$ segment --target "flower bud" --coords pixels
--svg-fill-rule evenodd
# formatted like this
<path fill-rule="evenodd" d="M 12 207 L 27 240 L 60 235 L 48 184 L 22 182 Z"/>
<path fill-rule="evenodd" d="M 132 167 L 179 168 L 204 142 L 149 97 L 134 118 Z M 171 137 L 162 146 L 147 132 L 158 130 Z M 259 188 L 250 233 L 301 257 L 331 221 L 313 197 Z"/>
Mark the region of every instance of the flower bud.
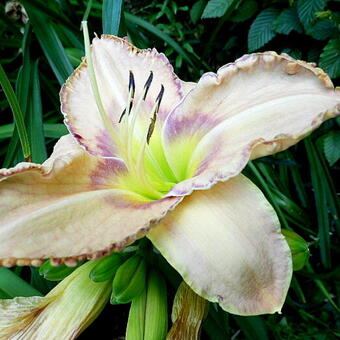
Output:
<path fill-rule="evenodd" d="M 293 270 L 295 271 L 300 270 L 303 268 L 307 261 L 310 255 L 308 244 L 303 238 L 296 233 L 290 230 L 284 229 L 280 230 L 285 237 L 285 238 L 289 246 L 292 253 L 293 266 Z"/>
<path fill-rule="evenodd" d="M 167 298 L 166 285 L 164 280 L 160 273 L 155 270 L 151 270 L 148 276 L 146 288 L 143 293 L 133 300 L 130 309 L 126 333 L 126 340 L 156 340 L 165 339 L 167 328 Z"/>
<path fill-rule="evenodd" d="M 146 262 L 142 257 L 138 255 L 134 255 L 134 256 L 125 261 L 118 269 L 115 276 L 113 281 L 112 288 L 111 303 L 113 304 L 126 303 L 130 302 L 135 298 L 141 294 L 145 288 L 146 270 Z"/>
<path fill-rule="evenodd" d="M 92 281 L 98 282 L 102 282 L 107 280 L 112 279 L 119 267 L 122 262 L 122 259 L 120 254 L 112 253 L 112 254 L 108 256 L 96 261 L 97 264 L 95 266 L 90 273 L 90 277 Z"/>

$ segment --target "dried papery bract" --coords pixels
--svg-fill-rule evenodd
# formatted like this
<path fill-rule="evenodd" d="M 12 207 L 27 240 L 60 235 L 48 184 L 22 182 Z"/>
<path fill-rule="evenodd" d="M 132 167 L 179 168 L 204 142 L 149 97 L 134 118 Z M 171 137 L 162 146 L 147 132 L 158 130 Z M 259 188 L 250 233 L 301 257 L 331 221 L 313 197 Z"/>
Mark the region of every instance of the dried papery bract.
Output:
<path fill-rule="evenodd" d="M 202 322 L 207 315 L 209 307 L 209 302 L 201 297 L 191 290 L 189 286 L 183 281 L 178 288 L 174 299 L 172 313 L 171 317 L 173 324 L 167 336 L 166 340 L 180 340 L 184 339 L 189 340 L 198 340 L 199 338 Z"/>
<path fill-rule="evenodd" d="M 96 283 L 92 282 L 89 278 L 89 274 L 95 264 L 94 262 L 88 262 L 77 269 L 54 288 L 44 297 L 17 297 L 13 299 L 0 300 L 0 340 L 7 340 L 21 339 L 30 340 L 69 340 L 74 339 L 97 317 L 104 307 L 108 300 L 111 287 L 111 281 Z"/>

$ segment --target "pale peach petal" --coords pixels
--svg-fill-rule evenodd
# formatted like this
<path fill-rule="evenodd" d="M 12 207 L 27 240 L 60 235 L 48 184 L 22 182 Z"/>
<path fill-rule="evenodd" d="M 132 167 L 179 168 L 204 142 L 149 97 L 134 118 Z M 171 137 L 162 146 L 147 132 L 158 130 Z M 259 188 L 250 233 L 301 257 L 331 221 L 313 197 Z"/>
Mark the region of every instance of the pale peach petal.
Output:
<path fill-rule="evenodd" d="M 0 235 L 0 265 L 9 266 L 16 264 L 39 264 L 39 258 L 62 258 L 62 262 L 70 258 L 102 256 L 112 250 L 120 248 L 146 233 L 151 223 L 159 219 L 181 199 L 177 198 L 167 198 L 152 202 L 136 194 L 119 188 L 118 177 L 127 171 L 120 160 L 113 158 L 98 158 L 89 154 L 76 142 L 72 136 L 68 134 L 59 141 L 51 158 L 42 165 L 27 163 L 20 163 L 14 168 L 0 170 L 0 214 L 1 218 Z"/>
<path fill-rule="evenodd" d="M 208 191 L 198 191 L 187 197 L 183 201 L 175 210 L 167 215 L 148 235 L 153 243 L 173 267 L 179 272 L 190 287 L 198 294 L 211 301 L 219 303 L 224 310 L 238 315 L 253 315 L 278 312 L 283 305 L 290 282 L 292 273 L 292 263 L 290 250 L 280 230 L 279 221 L 274 211 L 258 188 L 243 176 L 240 175 L 226 182 L 218 184 Z"/>
<path fill-rule="evenodd" d="M 123 111 L 127 105 L 129 86 L 129 71 L 133 72 L 136 88 L 134 104 L 143 96 L 144 84 L 153 71 L 153 79 L 146 98 L 143 111 L 150 114 L 151 109 L 154 105 L 162 84 L 166 87 L 158 115 L 158 120 L 163 121 L 172 108 L 179 102 L 183 95 L 182 93 L 181 84 L 188 84 L 179 80 L 173 71 L 172 67 L 164 54 L 158 52 L 154 49 L 140 50 L 124 39 L 108 35 L 104 35 L 100 38 L 93 39 L 92 52 L 93 62 L 101 98 L 106 112 L 115 129 Z M 71 132 L 86 149 L 92 153 L 104 156 L 117 156 L 117 146 L 110 137 L 107 129 L 102 122 L 92 91 L 86 60 L 85 59 L 63 86 L 60 95 L 62 104 L 61 108 L 65 118 L 65 122 Z"/>
<path fill-rule="evenodd" d="M 233 63 L 224 66 L 218 70 L 217 74 L 209 73 L 203 75 L 197 85 L 168 117 L 163 129 L 163 142 L 168 161 L 179 182 L 194 176 L 194 178 L 176 186 L 169 194 L 185 194 L 194 189 L 207 188 L 218 181 L 223 181 L 238 174 L 250 159 L 279 152 L 294 144 L 307 135 L 324 121 L 339 114 L 340 108 L 340 90 L 335 90 L 329 78 L 322 70 L 304 62 L 294 60 L 286 55 L 278 55 L 273 52 L 262 53 L 247 55 Z M 177 160 L 181 153 L 181 161 Z"/>

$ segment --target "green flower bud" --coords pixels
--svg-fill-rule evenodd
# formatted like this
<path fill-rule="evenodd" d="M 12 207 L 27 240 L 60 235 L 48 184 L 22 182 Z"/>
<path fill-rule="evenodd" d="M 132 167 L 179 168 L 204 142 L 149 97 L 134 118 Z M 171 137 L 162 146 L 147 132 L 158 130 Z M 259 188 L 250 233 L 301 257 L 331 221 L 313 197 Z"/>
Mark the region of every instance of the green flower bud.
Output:
<path fill-rule="evenodd" d="M 146 271 L 146 262 L 142 257 L 138 255 L 134 255 L 134 256 L 125 261 L 118 269 L 116 273 L 115 277 L 113 281 L 112 287 L 111 304 L 127 303 L 131 301 L 142 293 L 145 287 Z"/>
<path fill-rule="evenodd" d="M 63 264 L 59 266 L 53 266 L 50 262 L 50 260 L 47 260 L 39 269 L 39 274 L 43 276 L 46 279 L 50 281 L 59 281 L 64 279 L 65 278 L 74 271 L 77 267 L 69 267 L 64 264 Z M 78 266 L 81 264 L 80 262 Z"/>
<path fill-rule="evenodd" d="M 96 260 L 97 263 L 90 273 L 90 279 L 94 281 L 95 282 L 101 282 L 105 281 L 109 279 L 112 279 L 122 262 L 122 257 L 120 254 L 112 253 L 112 254 L 97 261 Z"/>
<path fill-rule="evenodd" d="M 167 332 L 167 322 L 168 318 L 167 313 L 167 300 L 166 285 L 164 280 L 160 273 L 152 269 L 148 276 L 147 286 L 143 293 L 132 301 L 128 321 L 126 333 L 126 340 L 164 340 Z"/>
<path fill-rule="evenodd" d="M 284 229 L 281 230 L 281 231 L 283 235 L 284 235 L 292 253 L 293 266 L 293 270 L 295 271 L 300 270 L 303 268 L 307 261 L 310 255 L 308 244 L 303 238 L 296 233 L 290 230 Z"/>

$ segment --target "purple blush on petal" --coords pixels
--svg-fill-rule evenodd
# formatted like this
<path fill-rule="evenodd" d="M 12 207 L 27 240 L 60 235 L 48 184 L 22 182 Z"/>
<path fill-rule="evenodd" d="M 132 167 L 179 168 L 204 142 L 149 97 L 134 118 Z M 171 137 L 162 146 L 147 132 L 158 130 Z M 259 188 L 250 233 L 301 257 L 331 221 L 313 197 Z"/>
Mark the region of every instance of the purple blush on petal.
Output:
<path fill-rule="evenodd" d="M 210 130 L 221 122 L 223 122 L 221 118 L 217 118 L 211 115 L 198 112 L 188 116 L 182 116 L 173 114 L 168 118 L 165 134 L 166 132 L 166 137 L 170 140 L 179 136 L 185 134 L 190 136 L 196 134 L 194 133 L 206 132 Z M 193 133 L 188 132 L 188 126 L 190 126 L 189 130 Z"/>

